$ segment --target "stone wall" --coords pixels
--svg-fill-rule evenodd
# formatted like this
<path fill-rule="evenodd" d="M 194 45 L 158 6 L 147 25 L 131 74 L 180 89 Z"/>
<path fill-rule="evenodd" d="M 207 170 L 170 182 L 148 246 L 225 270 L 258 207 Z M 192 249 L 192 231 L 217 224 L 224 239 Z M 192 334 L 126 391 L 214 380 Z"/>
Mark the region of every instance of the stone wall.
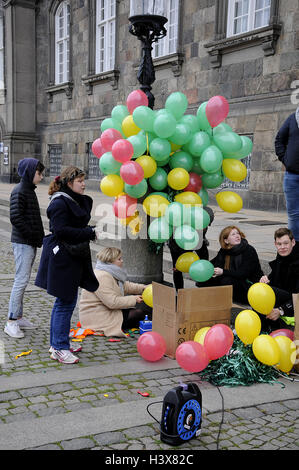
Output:
<path fill-rule="evenodd" d="M 232 45 L 224 39 L 220 39 L 221 13 L 226 0 L 181 0 L 179 52 L 171 57 L 155 60 L 156 79 L 152 91 L 155 97 L 155 109 L 164 108 L 165 101 L 171 92 L 180 90 L 188 97 L 190 113 L 195 113 L 200 103 L 217 94 L 225 96 L 230 101 L 230 112 L 227 121 L 237 133 L 251 135 L 254 142 L 251 164 L 249 188 L 241 191 L 245 207 L 276 210 L 284 210 L 284 198 L 282 190 L 283 167 L 274 154 L 274 138 L 279 127 L 287 116 L 296 109 L 296 103 L 291 103 L 292 84 L 299 79 L 299 0 L 274 1 L 278 14 L 278 21 L 268 29 Z M 92 82 L 88 79 L 90 64 L 90 41 L 89 32 L 90 14 L 87 0 L 72 0 L 72 83 L 70 89 L 51 92 L 50 84 L 49 9 L 53 2 L 43 0 L 38 2 L 36 21 L 37 93 L 36 97 L 37 133 L 40 138 L 40 158 L 49 165 L 48 144 L 62 144 L 62 165 L 76 164 L 88 169 L 87 143 L 93 142 L 100 134 L 100 122 L 109 115 L 116 104 L 123 104 L 131 91 L 139 87 L 136 76 L 140 59 L 141 50 L 139 41 L 128 33 L 129 0 L 117 1 L 117 30 L 116 73 L 101 77 Z M 0 114 L 5 124 L 5 109 L 1 105 Z"/>

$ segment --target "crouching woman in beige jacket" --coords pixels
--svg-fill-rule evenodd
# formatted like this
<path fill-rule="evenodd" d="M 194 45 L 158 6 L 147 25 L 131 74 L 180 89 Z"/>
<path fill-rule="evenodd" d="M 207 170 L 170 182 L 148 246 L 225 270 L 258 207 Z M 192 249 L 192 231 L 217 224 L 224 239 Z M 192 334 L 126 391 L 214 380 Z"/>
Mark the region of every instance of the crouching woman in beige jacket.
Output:
<path fill-rule="evenodd" d="M 79 317 L 82 328 L 104 333 L 105 336 L 112 336 L 121 337 L 125 336 L 123 330 L 139 326 L 139 321 L 145 318 L 145 313 L 150 314 L 146 308 L 141 295 L 147 285 L 127 281 L 127 273 L 123 268 L 123 262 L 121 250 L 112 247 L 102 249 L 97 255 L 97 261 L 94 272 L 99 282 L 99 288 L 94 292 L 90 292 L 84 289 L 82 291 L 79 306 Z"/>

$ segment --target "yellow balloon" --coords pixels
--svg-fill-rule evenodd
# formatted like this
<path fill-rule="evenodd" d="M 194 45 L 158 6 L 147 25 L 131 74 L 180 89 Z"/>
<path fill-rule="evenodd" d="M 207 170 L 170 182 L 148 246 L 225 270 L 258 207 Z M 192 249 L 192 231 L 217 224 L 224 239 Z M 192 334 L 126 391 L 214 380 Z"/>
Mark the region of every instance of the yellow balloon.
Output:
<path fill-rule="evenodd" d="M 147 155 L 142 155 L 136 159 L 136 162 L 140 164 L 144 171 L 144 178 L 149 178 L 154 175 L 157 169 L 157 164 L 156 162 L 151 156 Z"/>
<path fill-rule="evenodd" d="M 164 216 L 166 209 L 169 204 L 169 202 L 167 199 L 160 195 L 149 195 L 143 202 L 143 208 L 146 214 L 152 217 L 159 217 Z"/>
<path fill-rule="evenodd" d="M 103 193 L 108 196 L 114 197 L 119 196 L 122 192 L 124 188 L 124 183 L 120 176 L 112 174 L 105 176 L 102 180 L 100 184 L 100 188 Z"/>
<path fill-rule="evenodd" d="M 223 191 L 216 194 L 216 200 L 220 208 L 225 211 L 231 213 L 237 212 L 242 209 L 243 205 L 243 201 L 241 197 L 236 193 L 232 191 Z"/>
<path fill-rule="evenodd" d="M 253 353 L 258 360 L 263 363 L 270 366 L 277 365 L 280 360 L 280 350 L 277 343 L 274 338 L 269 335 L 263 334 L 254 339 L 252 346 Z"/>
<path fill-rule="evenodd" d="M 290 372 L 296 360 L 296 346 L 294 342 L 289 338 L 285 336 L 275 336 L 274 339 L 279 347 L 280 353 L 280 357 L 279 362 L 276 368 L 286 373 Z"/>
<path fill-rule="evenodd" d="M 170 142 L 171 146 L 171 150 L 172 152 L 176 152 L 178 150 L 183 146 L 181 145 L 180 145 Z"/>
<path fill-rule="evenodd" d="M 254 311 L 250 310 L 242 310 L 237 316 L 235 320 L 235 326 L 236 332 L 238 336 L 245 345 L 252 344 L 255 338 L 260 334 L 261 328 L 261 321 L 258 315 Z"/>
<path fill-rule="evenodd" d="M 141 130 L 135 123 L 133 120 L 133 116 L 131 114 L 127 116 L 126 116 L 122 122 L 122 130 L 125 136 L 128 137 L 132 136 L 133 135 L 137 135 Z"/>
<path fill-rule="evenodd" d="M 142 297 L 145 304 L 151 307 L 153 307 L 153 298 L 152 285 L 148 285 L 144 290 L 142 294 Z"/>
<path fill-rule="evenodd" d="M 249 303 L 254 310 L 262 314 L 267 315 L 273 310 L 275 303 L 276 298 L 273 290 L 268 284 L 262 283 L 254 283 L 249 289 L 247 295 Z"/>
<path fill-rule="evenodd" d="M 191 191 L 187 191 L 177 194 L 174 198 L 175 202 L 179 202 L 186 205 L 193 205 L 191 206 L 198 205 L 202 205 L 202 200 L 200 196 L 196 193 Z"/>
<path fill-rule="evenodd" d="M 176 190 L 181 190 L 185 188 L 189 183 L 190 177 L 188 171 L 183 168 L 173 168 L 168 174 L 168 185 L 172 188 Z"/>
<path fill-rule="evenodd" d="M 199 260 L 199 256 L 196 253 L 192 252 L 186 252 L 179 256 L 179 257 L 176 262 L 176 264 L 175 266 L 178 271 L 185 272 L 185 273 L 189 272 L 189 269 L 192 263 L 198 260 Z"/>
<path fill-rule="evenodd" d="M 243 162 L 239 160 L 235 159 L 224 159 L 222 165 L 223 172 L 226 177 L 232 181 L 237 182 L 239 182 L 245 179 L 247 175 L 247 169 Z"/>
<path fill-rule="evenodd" d="M 211 327 L 202 327 L 204 328 L 199 329 L 195 335 L 193 341 L 195 341 L 203 345 L 204 345 L 204 339 L 207 332 L 210 328 Z"/>

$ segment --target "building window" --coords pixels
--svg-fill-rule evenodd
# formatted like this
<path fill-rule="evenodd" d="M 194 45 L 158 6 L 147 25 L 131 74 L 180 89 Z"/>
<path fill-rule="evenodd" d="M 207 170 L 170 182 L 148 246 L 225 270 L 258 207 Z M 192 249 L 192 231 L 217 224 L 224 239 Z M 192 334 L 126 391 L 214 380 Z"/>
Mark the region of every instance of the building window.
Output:
<path fill-rule="evenodd" d="M 49 145 L 49 152 L 48 150 L 49 156 L 49 176 L 52 177 L 56 177 L 56 176 L 60 175 L 61 171 L 62 157 L 62 146 L 53 144 L 54 145 Z"/>
<path fill-rule="evenodd" d="M 58 84 L 64 83 L 69 80 L 70 70 L 70 5 L 67 1 L 63 1 L 58 8 L 55 15 L 55 83 Z"/>
<path fill-rule="evenodd" d="M 165 8 L 165 12 L 164 16 L 168 17 L 168 22 L 164 25 L 167 31 L 167 35 L 156 43 L 153 48 L 153 57 L 156 58 L 176 53 L 177 51 L 178 40 L 179 8 L 179 0 L 166 0 L 164 8 Z M 160 14 L 158 10 L 153 12 L 156 14 Z M 157 2 L 157 10 L 159 7 L 159 2 Z"/>
<path fill-rule="evenodd" d="M 116 9 L 115 0 L 97 0 L 96 9 L 96 73 L 100 73 L 115 69 L 114 68 L 115 62 L 115 31 Z"/>
<path fill-rule="evenodd" d="M 228 37 L 244 33 L 269 25 L 270 18 L 271 0 L 229 0 L 228 6 L 227 25 L 227 37 Z"/>
<path fill-rule="evenodd" d="M 101 181 L 104 176 L 105 176 L 101 171 L 99 167 L 99 159 L 93 154 L 91 149 L 92 143 L 88 143 L 88 179 L 90 180 L 94 180 Z"/>

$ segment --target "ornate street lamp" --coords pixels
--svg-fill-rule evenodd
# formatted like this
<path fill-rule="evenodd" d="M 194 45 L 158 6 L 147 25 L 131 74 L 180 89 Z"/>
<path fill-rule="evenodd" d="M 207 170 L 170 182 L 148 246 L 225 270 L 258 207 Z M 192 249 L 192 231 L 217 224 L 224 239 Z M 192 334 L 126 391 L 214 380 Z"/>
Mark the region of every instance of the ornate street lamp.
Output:
<path fill-rule="evenodd" d="M 131 0 L 130 5 L 130 15 L 129 20 L 131 24 L 129 28 L 129 32 L 137 37 L 142 43 L 142 57 L 137 76 L 138 81 L 141 85 L 141 90 L 145 92 L 149 101 L 149 107 L 153 109 L 155 99 L 151 91 L 152 87 L 151 86 L 155 80 L 155 72 L 153 64 L 151 52 L 153 48 L 152 44 L 165 36 L 167 32 L 164 25 L 169 20 L 163 15 L 165 11 L 164 0 Z"/>

